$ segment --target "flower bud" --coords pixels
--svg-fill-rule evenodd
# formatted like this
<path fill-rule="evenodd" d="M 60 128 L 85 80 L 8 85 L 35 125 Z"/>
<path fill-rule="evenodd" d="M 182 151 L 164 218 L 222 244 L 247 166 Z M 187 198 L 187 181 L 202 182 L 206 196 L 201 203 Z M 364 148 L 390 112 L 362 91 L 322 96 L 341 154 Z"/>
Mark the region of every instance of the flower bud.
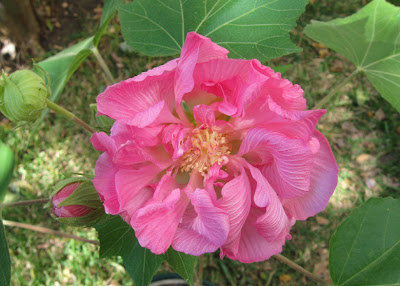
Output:
<path fill-rule="evenodd" d="M 93 185 L 90 179 L 83 177 L 74 177 L 62 181 L 56 185 L 55 189 L 50 198 L 50 201 L 47 207 L 52 207 L 53 214 L 58 221 L 71 225 L 78 226 L 89 226 L 94 224 L 105 214 L 103 206 L 98 194 Z"/>
<path fill-rule="evenodd" d="M 45 79 L 34 72 L 29 70 L 19 70 L 7 77 L 3 71 L 0 80 L 0 111 L 9 119 L 14 122 L 27 121 L 31 122 L 37 120 L 41 115 L 42 111 L 47 108 L 46 100 L 50 94 L 50 89 Z M 43 73 L 44 73 L 44 70 L 39 70 Z"/>

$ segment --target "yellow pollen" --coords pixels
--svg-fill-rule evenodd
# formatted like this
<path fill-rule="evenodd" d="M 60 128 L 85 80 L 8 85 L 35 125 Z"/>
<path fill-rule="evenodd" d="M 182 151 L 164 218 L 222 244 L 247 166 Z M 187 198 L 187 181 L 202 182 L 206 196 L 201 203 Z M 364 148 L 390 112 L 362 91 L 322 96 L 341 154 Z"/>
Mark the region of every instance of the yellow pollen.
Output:
<path fill-rule="evenodd" d="M 219 128 L 215 127 L 215 126 L 211 129 L 202 126 L 193 130 L 191 136 L 191 141 L 192 147 L 183 154 L 180 168 L 182 172 L 187 172 L 193 170 L 199 171 L 203 176 L 208 172 L 209 168 L 217 162 L 221 166 L 226 164 L 228 159 L 226 156 L 231 153 L 227 144 L 225 136 L 219 132 Z"/>

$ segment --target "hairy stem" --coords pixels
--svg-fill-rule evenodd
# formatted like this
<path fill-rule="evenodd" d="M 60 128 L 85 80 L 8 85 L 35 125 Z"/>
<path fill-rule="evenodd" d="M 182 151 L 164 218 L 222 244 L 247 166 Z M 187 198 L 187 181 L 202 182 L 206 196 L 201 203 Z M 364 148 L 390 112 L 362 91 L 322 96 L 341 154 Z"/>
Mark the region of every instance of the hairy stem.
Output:
<path fill-rule="evenodd" d="M 54 111 L 59 114 L 60 114 L 66 118 L 72 120 L 80 125 L 88 131 L 92 133 L 95 133 L 96 131 L 86 123 L 74 115 L 74 114 L 55 103 L 47 99 L 46 102 L 47 106 Z"/>
<path fill-rule="evenodd" d="M 93 54 L 98 62 L 100 66 L 103 70 L 105 74 L 108 81 L 109 81 L 108 84 L 112 84 L 115 83 L 115 80 L 110 71 L 106 63 L 100 54 L 96 46 L 92 50 Z"/>
<path fill-rule="evenodd" d="M 28 224 L 11 221 L 5 220 L 3 220 L 3 224 L 6 226 L 22 228 L 38 232 L 55 235 L 67 238 L 81 241 L 89 243 L 96 245 L 99 245 L 99 241 L 91 240 L 81 237 L 65 233 L 51 229 L 45 228 L 40 226 L 36 226 Z"/>
<path fill-rule="evenodd" d="M 313 107 L 313 109 L 319 109 L 321 108 L 333 98 L 337 93 L 340 90 L 347 84 L 347 82 L 351 79 L 356 75 L 357 75 L 360 70 L 358 69 L 356 69 L 352 74 L 344 79 L 332 89 L 331 90 L 328 94 Z"/>
<path fill-rule="evenodd" d="M 303 274 L 307 277 L 321 284 L 322 285 L 326 285 L 325 281 L 324 281 L 315 275 L 308 271 L 291 260 L 285 257 L 280 254 L 278 254 L 274 255 L 275 258 L 284 263 Z"/>
<path fill-rule="evenodd" d="M 47 198 L 42 198 L 44 199 L 29 200 L 25 201 L 21 201 L 17 202 L 9 203 L 0 204 L 1 207 L 7 207 L 24 206 L 29 205 L 44 204 L 48 202 L 50 200 Z"/>

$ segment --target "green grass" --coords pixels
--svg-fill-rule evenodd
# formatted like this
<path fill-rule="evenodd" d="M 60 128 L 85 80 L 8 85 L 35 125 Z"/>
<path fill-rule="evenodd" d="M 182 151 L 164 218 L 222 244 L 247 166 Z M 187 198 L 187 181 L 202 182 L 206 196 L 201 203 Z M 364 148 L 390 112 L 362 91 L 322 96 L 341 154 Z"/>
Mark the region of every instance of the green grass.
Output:
<path fill-rule="evenodd" d="M 293 239 L 285 244 L 282 254 L 325 279 L 330 279 L 327 266 L 329 239 L 338 225 L 353 209 L 372 196 L 388 196 L 399 197 L 400 159 L 399 132 L 400 116 L 376 91 L 364 76 L 358 76 L 348 83 L 326 108 L 328 112 L 317 126 L 330 142 L 340 168 L 338 187 L 326 210 L 316 217 L 297 222 L 291 232 Z M 89 142 L 89 135 L 79 127 L 51 113 L 41 125 L 40 130 L 30 139 L 30 128 L 24 127 L 16 129 L 8 121 L 2 121 L 0 128 L 0 138 L 17 153 L 17 165 L 7 198 L 8 202 L 46 197 L 51 191 L 53 186 L 67 174 L 75 172 L 92 173 L 98 155 Z M 121 259 L 99 259 L 97 246 L 21 229 L 6 227 L 12 260 L 12 285 L 112 285 L 129 285 L 133 283 L 120 264 Z M 272 66 L 288 64 L 294 65 L 284 76 L 301 85 L 310 108 L 327 94 L 331 88 L 354 70 L 353 65 L 342 56 L 329 50 L 324 59 L 319 58 L 318 50 L 302 32 L 303 28 L 311 19 L 326 20 L 349 15 L 362 6 L 363 0 L 341 1 L 316 0 L 299 20 L 293 35 L 293 41 L 303 48 L 303 52 L 271 61 Z M 244 264 L 226 259 L 220 260 L 218 253 L 206 255 L 204 277 L 218 285 L 299 285 L 317 285 L 294 270 L 274 259 L 258 263 Z M 87 122 L 95 124 L 88 104 L 94 103 L 97 96 L 106 86 L 102 72 L 94 58 L 90 57 L 79 69 L 67 85 L 59 102 Z M 126 79 L 166 61 L 166 59 L 144 57 L 132 52 L 125 52 L 120 49 L 122 41 L 118 25 L 114 21 L 113 30 L 102 41 L 99 49 L 117 80 Z M 61 225 L 50 217 L 49 212 L 40 206 L 23 207 L 4 209 L 3 215 L 5 219 L 40 225 L 96 240 L 96 233 L 93 229 L 75 228 Z M 159 272 L 170 271 L 169 267 L 164 265 Z M 289 275 L 290 281 L 283 282 L 284 275 Z"/>

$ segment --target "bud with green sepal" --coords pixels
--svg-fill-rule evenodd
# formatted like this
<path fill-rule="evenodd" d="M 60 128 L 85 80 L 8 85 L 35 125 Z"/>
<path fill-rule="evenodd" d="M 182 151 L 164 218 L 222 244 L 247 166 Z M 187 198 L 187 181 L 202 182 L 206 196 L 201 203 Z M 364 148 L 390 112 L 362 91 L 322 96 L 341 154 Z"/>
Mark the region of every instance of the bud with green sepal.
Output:
<path fill-rule="evenodd" d="M 57 220 L 63 223 L 76 226 L 90 226 L 96 224 L 103 216 L 105 214 L 103 206 L 98 193 L 95 189 L 91 180 L 85 177 L 73 177 L 62 181 L 57 184 L 54 191 L 50 197 L 50 201 L 45 207 L 51 207 L 53 215 Z"/>
<path fill-rule="evenodd" d="M 43 69 L 40 69 L 41 75 L 29 70 L 20 70 L 15 72 L 8 76 L 6 76 L 3 70 L 0 80 L 0 111 L 9 119 L 14 122 L 32 122 L 37 120 L 41 115 L 43 110 L 47 109 L 47 99 L 50 95 L 51 91 L 49 85 L 47 75 Z"/>

